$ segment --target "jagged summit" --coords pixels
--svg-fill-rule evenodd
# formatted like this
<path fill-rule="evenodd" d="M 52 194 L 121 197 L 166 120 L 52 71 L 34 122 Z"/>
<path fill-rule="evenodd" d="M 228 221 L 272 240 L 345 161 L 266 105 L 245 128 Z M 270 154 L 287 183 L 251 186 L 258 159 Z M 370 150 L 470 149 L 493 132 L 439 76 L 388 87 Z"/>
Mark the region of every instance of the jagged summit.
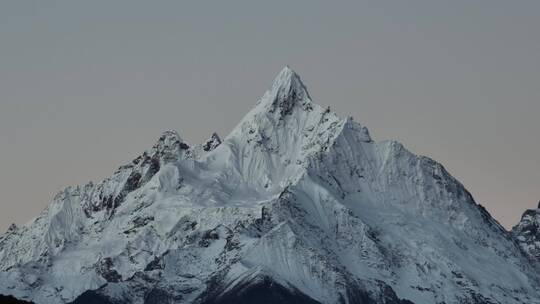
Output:
<path fill-rule="evenodd" d="M 223 141 L 214 133 L 206 143 L 189 145 L 174 131 L 166 131 L 153 147 L 99 183 L 67 188 L 32 222 L 0 235 L 0 294 L 11 295 L 41 304 L 74 303 L 184 303 L 211 304 L 267 302 L 325 304 L 345 303 L 394 304 L 469 303 L 540 304 L 540 266 L 537 259 L 539 234 L 535 233 L 540 221 L 537 211 L 528 211 L 513 236 L 500 227 L 487 211 L 477 204 L 467 190 L 438 163 L 426 157 L 417 156 L 395 141 L 375 142 L 365 127 L 350 118 L 342 119 L 326 107 L 313 103 L 298 75 L 287 67 L 279 73 L 270 89 Z"/>
<path fill-rule="evenodd" d="M 305 107 L 311 102 L 311 98 L 305 86 L 297 73 L 288 66 L 285 66 L 275 78 L 270 89 L 266 92 L 261 101 L 271 112 L 278 112 L 281 116 L 289 114 L 295 105 L 301 105 Z"/>
<path fill-rule="evenodd" d="M 291 68 L 287 65 L 281 70 L 275 78 L 272 85 L 271 91 L 277 95 L 284 97 L 291 96 L 294 94 L 300 99 L 305 98 L 310 98 L 305 85 L 303 83 L 299 75 Z"/>
<path fill-rule="evenodd" d="M 190 146 L 182 139 L 177 131 L 171 130 L 167 130 L 160 136 L 157 142 L 152 149 L 153 154 L 157 154 L 160 158 L 166 162 L 169 161 L 176 160 L 180 154 L 188 150 Z"/>
<path fill-rule="evenodd" d="M 8 227 L 7 232 L 11 232 L 17 230 L 18 228 L 18 226 L 14 223 L 13 223 Z"/>
<path fill-rule="evenodd" d="M 529 209 L 524 212 L 521 217 L 520 221 L 517 225 L 513 227 L 511 231 L 521 248 L 532 258 L 540 262 L 540 202 L 536 209 Z"/>
<path fill-rule="evenodd" d="M 215 131 L 211 136 L 203 145 L 203 150 L 207 152 L 214 150 L 214 149 L 222 143 L 222 141 L 218 134 Z"/>

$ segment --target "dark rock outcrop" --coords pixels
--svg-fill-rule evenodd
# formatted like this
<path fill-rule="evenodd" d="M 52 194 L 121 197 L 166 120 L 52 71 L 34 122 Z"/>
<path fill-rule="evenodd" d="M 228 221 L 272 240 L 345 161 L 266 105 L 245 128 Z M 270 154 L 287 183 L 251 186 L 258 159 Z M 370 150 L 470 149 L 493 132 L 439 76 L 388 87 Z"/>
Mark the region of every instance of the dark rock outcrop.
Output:
<path fill-rule="evenodd" d="M 12 296 L 10 296 L 0 295 L 0 303 L 5 304 L 33 304 L 33 302 L 30 302 L 18 299 Z"/>
<path fill-rule="evenodd" d="M 511 232 L 513 236 L 523 251 L 527 254 L 533 259 L 535 259 L 540 262 L 540 202 L 537 209 L 529 209 L 524 212 L 519 223 L 512 228 Z"/>

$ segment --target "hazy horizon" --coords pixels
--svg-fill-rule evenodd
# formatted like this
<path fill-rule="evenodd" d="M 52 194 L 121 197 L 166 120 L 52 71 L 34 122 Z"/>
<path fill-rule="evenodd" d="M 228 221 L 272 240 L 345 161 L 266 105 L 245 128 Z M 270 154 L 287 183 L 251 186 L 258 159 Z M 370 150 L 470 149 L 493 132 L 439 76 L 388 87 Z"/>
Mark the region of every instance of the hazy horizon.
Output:
<path fill-rule="evenodd" d="M 100 180 L 150 147 L 164 130 L 175 129 L 190 143 L 201 143 L 215 131 L 224 138 L 257 101 L 283 66 L 290 65 L 302 78 L 315 102 L 330 107 L 342 117 L 349 116 L 367 126 L 376 141 L 391 139 L 398 140 L 414 153 L 428 156 L 443 164 L 499 222 L 508 228 L 517 223 L 524 210 L 536 207 L 540 197 L 540 118 L 540 51 L 540 2 L 458 1 L 443 4 L 425 1 L 336 2 L 312 1 L 257 3 L 235 1 L 224 3 L 192 3 L 127 1 L 78 3 L 57 1 L 0 3 L 0 36 L 2 43 L 0 59 L 0 143 L 3 149 L 0 164 L 0 232 L 14 222 L 20 225 L 38 216 L 58 191 L 67 186 Z"/>

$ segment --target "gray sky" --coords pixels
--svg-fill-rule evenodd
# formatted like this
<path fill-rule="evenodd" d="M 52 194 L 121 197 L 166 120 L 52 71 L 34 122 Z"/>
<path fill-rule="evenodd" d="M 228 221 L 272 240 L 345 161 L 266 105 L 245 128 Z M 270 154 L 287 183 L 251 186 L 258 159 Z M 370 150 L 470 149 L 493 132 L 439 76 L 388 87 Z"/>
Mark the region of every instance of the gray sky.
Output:
<path fill-rule="evenodd" d="M 540 1 L 474 0 L 435 1 L 192 1 L 2 1 L 0 7 L 0 161 L 0 230 L 5 230 L 12 221 L 21 224 L 36 216 L 63 187 L 102 179 L 152 145 L 164 129 L 176 129 L 190 143 L 201 142 L 214 131 L 225 136 L 264 92 L 277 72 L 287 63 L 302 76 L 315 102 L 330 106 L 343 116 L 350 115 L 368 127 L 376 140 L 397 139 L 414 152 L 432 157 L 445 165 L 499 221 L 508 227 L 516 223 L 524 209 L 535 207 L 540 197 Z"/>

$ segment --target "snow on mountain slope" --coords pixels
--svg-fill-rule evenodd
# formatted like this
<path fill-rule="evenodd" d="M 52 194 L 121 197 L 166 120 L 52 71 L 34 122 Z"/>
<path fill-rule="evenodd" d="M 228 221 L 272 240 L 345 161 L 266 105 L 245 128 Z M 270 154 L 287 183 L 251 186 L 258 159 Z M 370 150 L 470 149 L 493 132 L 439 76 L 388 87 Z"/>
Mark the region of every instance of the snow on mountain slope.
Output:
<path fill-rule="evenodd" d="M 152 149 L 116 171 L 113 176 L 100 183 L 68 188 L 56 196 L 50 206 L 35 220 L 21 227 L 11 227 L 0 239 L 0 293 L 40 303 L 89 303 L 93 300 L 114 303 L 249 303 L 260 297 L 284 303 L 540 303 L 539 264 L 527 257 L 511 235 L 501 227 L 441 165 L 428 158 L 412 154 L 396 141 L 374 142 L 366 128 L 350 118 L 342 119 L 328 109 L 313 103 L 299 76 L 286 66 L 279 74 L 271 87 L 231 133 L 222 140 L 215 133 L 205 144 L 189 146 L 176 132 L 165 132 Z"/>

